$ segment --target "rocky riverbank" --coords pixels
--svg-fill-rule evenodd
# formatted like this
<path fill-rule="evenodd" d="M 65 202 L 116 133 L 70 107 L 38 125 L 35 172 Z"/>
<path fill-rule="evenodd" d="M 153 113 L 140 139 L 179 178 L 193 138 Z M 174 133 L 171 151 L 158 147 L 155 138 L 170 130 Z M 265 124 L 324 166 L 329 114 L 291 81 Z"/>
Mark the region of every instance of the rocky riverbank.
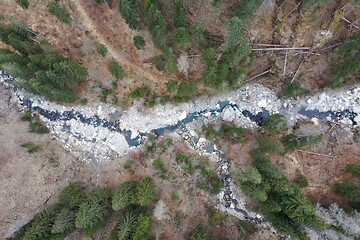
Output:
<path fill-rule="evenodd" d="M 123 112 L 112 105 L 86 106 L 65 106 L 49 102 L 43 98 L 22 92 L 12 86 L 13 78 L 5 73 L 1 73 L 0 82 L 14 90 L 15 99 L 18 103 L 31 109 L 38 114 L 54 135 L 66 148 L 78 157 L 87 161 L 109 161 L 114 156 L 123 154 L 130 149 L 139 145 L 149 132 L 153 132 L 159 136 L 167 131 L 172 131 L 188 123 L 200 118 L 211 119 L 221 117 L 224 121 L 233 123 L 237 126 L 245 128 L 258 128 L 262 124 L 262 119 L 272 114 L 280 113 L 287 117 L 289 125 L 293 125 L 300 119 L 310 119 L 319 125 L 320 120 L 341 122 L 345 124 L 354 125 L 360 125 L 360 87 L 354 86 L 336 90 L 331 90 L 297 100 L 281 100 L 269 89 L 257 84 L 249 85 L 237 90 L 216 96 L 208 97 L 203 97 L 188 103 L 173 105 L 169 104 L 156 106 L 150 109 L 144 107 L 139 101 Z"/>

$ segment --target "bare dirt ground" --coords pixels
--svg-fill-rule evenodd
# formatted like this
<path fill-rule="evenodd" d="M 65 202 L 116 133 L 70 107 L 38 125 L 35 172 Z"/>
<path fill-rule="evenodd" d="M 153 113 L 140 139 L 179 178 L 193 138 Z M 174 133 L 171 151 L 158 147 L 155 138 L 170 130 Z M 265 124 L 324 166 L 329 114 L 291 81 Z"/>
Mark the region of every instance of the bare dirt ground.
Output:
<path fill-rule="evenodd" d="M 83 168 L 82 164 L 74 159 L 65 151 L 57 141 L 52 139 L 50 135 L 39 135 L 28 132 L 28 122 L 21 122 L 18 110 L 12 104 L 8 105 L 8 101 L 7 91 L 1 87 L 0 92 L 0 143 L 0 180 L 1 184 L 0 189 L 0 203 L 2 207 L 0 211 L 0 236 L 6 236 L 11 233 L 31 219 L 36 213 L 44 208 L 46 204 L 52 202 L 52 196 L 58 192 L 66 183 L 70 179 L 76 179 L 79 173 L 79 169 Z M 32 142 L 36 144 L 40 144 L 42 148 L 38 153 L 30 154 L 20 145 L 27 142 Z M 50 156 L 57 158 L 53 161 L 49 161 Z"/>

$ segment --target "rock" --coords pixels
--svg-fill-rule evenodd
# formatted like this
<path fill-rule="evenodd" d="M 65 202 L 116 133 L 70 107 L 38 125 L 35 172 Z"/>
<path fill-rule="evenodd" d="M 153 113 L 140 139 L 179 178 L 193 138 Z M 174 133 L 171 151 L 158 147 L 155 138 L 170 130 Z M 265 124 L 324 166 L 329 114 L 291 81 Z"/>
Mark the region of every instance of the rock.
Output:
<path fill-rule="evenodd" d="M 318 126 L 320 123 L 319 119 L 315 117 L 313 117 L 312 119 L 311 117 L 311 121 L 312 121 L 314 125 Z"/>
<path fill-rule="evenodd" d="M 353 111 L 356 113 L 360 113 L 360 106 L 356 105 L 358 106 L 355 106 L 353 107 Z"/>
<path fill-rule="evenodd" d="M 344 119 L 339 120 L 339 122 L 347 125 L 352 125 L 352 121 L 348 118 L 344 118 Z M 360 124 L 360 118 L 358 119 L 359 121 Z M 355 118 L 356 118 L 355 116 L 354 121 L 356 121 Z"/>
<path fill-rule="evenodd" d="M 185 111 L 183 111 L 180 116 L 179 118 L 179 122 L 180 121 L 184 120 L 187 116 L 187 112 Z"/>
<path fill-rule="evenodd" d="M 260 100 L 257 104 L 258 106 L 263 108 L 267 107 L 267 103 L 268 104 L 266 99 L 262 99 L 264 100 Z"/>
<path fill-rule="evenodd" d="M 230 106 L 228 106 L 224 108 L 221 114 L 221 117 L 223 121 L 227 122 L 231 122 L 235 119 L 236 115 L 235 110 Z"/>
<path fill-rule="evenodd" d="M 126 124 L 123 122 L 122 121 L 119 125 L 121 131 L 124 131 L 126 128 Z"/>
<path fill-rule="evenodd" d="M 192 130 L 188 132 L 190 133 L 189 134 L 192 136 L 196 136 L 196 132 Z"/>
<path fill-rule="evenodd" d="M 199 138 L 198 144 L 199 143 L 207 142 L 206 141 L 206 139 L 204 138 Z"/>
<path fill-rule="evenodd" d="M 311 104 L 312 102 L 312 100 L 310 98 L 306 100 L 306 102 L 307 104 Z"/>
<path fill-rule="evenodd" d="M 211 116 L 211 112 L 208 112 L 203 115 L 206 117 L 210 117 Z"/>
<path fill-rule="evenodd" d="M 327 97 L 328 96 L 324 93 L 321 93 L 318 98 L 319 99 L 318 102 L 319 104 L 325 101 Z"/>
<path fill-rule="evenodd" d="M 137 138 L 139 136 L 139 132 L 137 131 L 132 131 L 131 133 L 131 137 L 129 138 L 133 139 Z"/>
<path fill-rule="evenodd" d="M 355 117 L 354 120 L 357 124 L 358 125 L 360 125 L 360 115 L 359 115 Z"/>

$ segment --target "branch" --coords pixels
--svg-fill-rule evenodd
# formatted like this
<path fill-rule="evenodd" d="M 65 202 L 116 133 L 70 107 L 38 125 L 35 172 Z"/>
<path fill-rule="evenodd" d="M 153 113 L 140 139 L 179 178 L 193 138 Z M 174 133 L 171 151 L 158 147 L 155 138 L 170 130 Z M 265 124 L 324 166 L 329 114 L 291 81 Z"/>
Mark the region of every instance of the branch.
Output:
<path fill-rule="evenodd" d="M 292 84 L 293 82 L 297 76 L 299 72 L 300 68 L 303 63 L 305 59 L 304 57 L 303 59 L 299 65 L 291 81 Z"/>
<path fill-rule="evenodd" d="M 355 24 L 356 22 L 353 23 L 349 21 L 349 20 L 342 16 L 343 17 L 339 18 L 347 22 L 348 23 L 350 24 L 348 25 L 350 28 L 354 27 L 358 29 L 360 28 Z"/>
<path fill-rule="evenodd" d="M 288 51 L 286 51 L 285 60 L 283 72 L 284 77 L 286 75 L 286 71 L 287 61 L 288 55 Z"/>
<path fill-rule="evenodd" d="M 265 74 L 269 72 L 270 72 L 271 69 L 270 69 L 266 70 L 266 71 L 259 74 L 244 81 L 244 83 L 248 82 L 252 80 Z"/>
<path fill-rule="evenodd" d="M 253 48 L 250 50 L 255 51 L 275 51 L 292 50 L 310 50 L 310 47 L 297 47 L 299 48 L 293 47 L 283 47 L 281 48 L 271 47 L 269 48 Z"/>
<path fill-rule="evenodd" d="M 296 150 L 296 151 L 305 153 L 314 155 L 328 157 L 328 158 L 332 158 L 333 160 L 334 156 L 327 155 L 325 154 L 321 154 L 313 152 L 306 151 L 302 150 Z"/>
<path fill-rule="evenodd" d="M 284 17 L 281 21 L 284 21 L 296 8 L 304 1 L 300 1 L 291 11 L 291 12 Z"/>
<path fill-rule="evenodd" d="M 250 43 L 250 45 L 262 46 L 277 47 L 282 47 L 282 45 L 274 44 L 264 44 L 260 43 L 258 44 L 254 43 Z"/>

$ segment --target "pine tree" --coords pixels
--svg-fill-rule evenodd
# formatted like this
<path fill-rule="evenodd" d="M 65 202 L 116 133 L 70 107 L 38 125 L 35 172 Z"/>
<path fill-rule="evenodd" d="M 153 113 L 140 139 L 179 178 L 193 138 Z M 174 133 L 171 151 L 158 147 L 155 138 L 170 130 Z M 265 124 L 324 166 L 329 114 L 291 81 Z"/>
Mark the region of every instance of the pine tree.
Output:
<path fill-rule="evenodd" d="M 50 13 L 55 16 L 61 21 L 65 23 L 70 24 L 72 20 L 68 11 L 66 8 L 66 7 L 61 6 L 58 0 L 51 0 L 48 4 L 47 6 Z"/>
<path fill-rule="evenodd" d="M 30 226 L 27 229 L 23 237 L 23 240 L 35 240 L 46 239 L 50 239 L 52 226 L 54 219 L 54 212 L 48 211 L 44 211 L 36 215 Z"/>
<path fill-rule="evenodd" d="M 118 80 L 121 80 L 124 76 L 125 78 L 125 74 L 122 68 L 117 62 L 115 59 L 112 59 L 108 64 L 108 69 L 111 74 Z"/>
<path fill-rule="evenodd" d="M 75 216 L 76 212 L 68 208 L 64 208 L 55 216 L 54 223 L 52 227 L 52 232 L 53 234 L 57 234 L 66 235 L 75 229 Z"/>
<path fill-rule="evenodd" d="M 120 185 L 116 190 L 113 196 L 112 201 L 112 208 L 116 211 L 121 210 L 126 208 L 132 204 L 135 203 L 135 198 L 137 183 L 134 181 L 129 181 Z"/>
<path fill-rule="evenodd" d="M 183 27 L 179 27 L 175 32 L 173 36 L 173 44 L 174 48 L 179 49 L 185 49 L 189 46 L 190 42 L 189 37 L 187 30 Z"/>
<path fill-rule="evenodd" d="M 84 229 L 84 235 L 89 236 L 93 234 L 97 231 L 104 225 L 109 213 L 110 208 L 111 204 L 110 198 L 111 198 L 110 192 L 106 189 L 98 189 L 84 202 L 80 206 L 78 211 L 76 214 L 75 223 L 77 228 Z"/>
<path fill-rule="evenodd" d="M 17 4 L 19 4 L 23 9 L 27 9 L 29 7 L 29 3 L 28 0 L 16 0 Z"/>
<path fill-rule="evenodd" d="M 226 24 L 226 32 L 224 42 L 222 46 L 222 51 L 224 52 L 228 52 L 233 50 L 234 49 L 241 43 L 242 35 L 244 27 L 244 22 L 240 19 L 237 17 L 232 17 Z"/>
<path fill-rule="evenodd" d="M 185 10 L 182 5 L 180 1 L 176 1 L 174 5 L 173 22 L 175 28 L 185 27 Z"/>
<path fill-rule="evenodd" d="M 195 22 L 191 27 L 191 37 L 194 42 L 198 44 L 203 44 L 205 41 L 204 33 L 204 29 L 200 22 Z"/>
<path fill-rule="evenodd" d="M 151 216 L 149 212 L 147 211 L 140 213 L 136 220 L 134 224 L 132 233 L 131 235 L 131 239 L 136 240 L 144 240 L 148 239 L 148 236 L 150 232 L 151 222 Z"/>
<path fill-rule="evenodd" d="M 141 206 L 146 206 L 150 204 L 155 200 L 156 196 L 155 188 L 155 184 L 151 178 L 145 178 L 141 180 L 137 186 L 136 191 L 136 202 Z"/>
<path fill-rule="evenodd" d="M 139 26 L 138 20 L 138 16 L 136 10 L 136 1 L 134 0 L 121 0 L 120 3 L 120 13 L 121 15 L 124 19 L 131 29 L 137 29 Z"/>
<path fill-rule="evenodd" d="M 129 239 L 133 231 L 134 227 L 134 225 L 138 217 L 138 213 L 137 213 L 133 210 L 127 210 L 119 222 L 116 227 L 117 234 L 117 239 L 120 240 L 124 240 Z"/>
<path fill-rule="evenodd" d="M 59 195 L 58 199 L 58 203 L 65 205 L 72 209 L 77 208 L 86 200 L 86 195 L 83 187 L 80 182 L 69 182 L 67 186 L 62 189 Z"/>

